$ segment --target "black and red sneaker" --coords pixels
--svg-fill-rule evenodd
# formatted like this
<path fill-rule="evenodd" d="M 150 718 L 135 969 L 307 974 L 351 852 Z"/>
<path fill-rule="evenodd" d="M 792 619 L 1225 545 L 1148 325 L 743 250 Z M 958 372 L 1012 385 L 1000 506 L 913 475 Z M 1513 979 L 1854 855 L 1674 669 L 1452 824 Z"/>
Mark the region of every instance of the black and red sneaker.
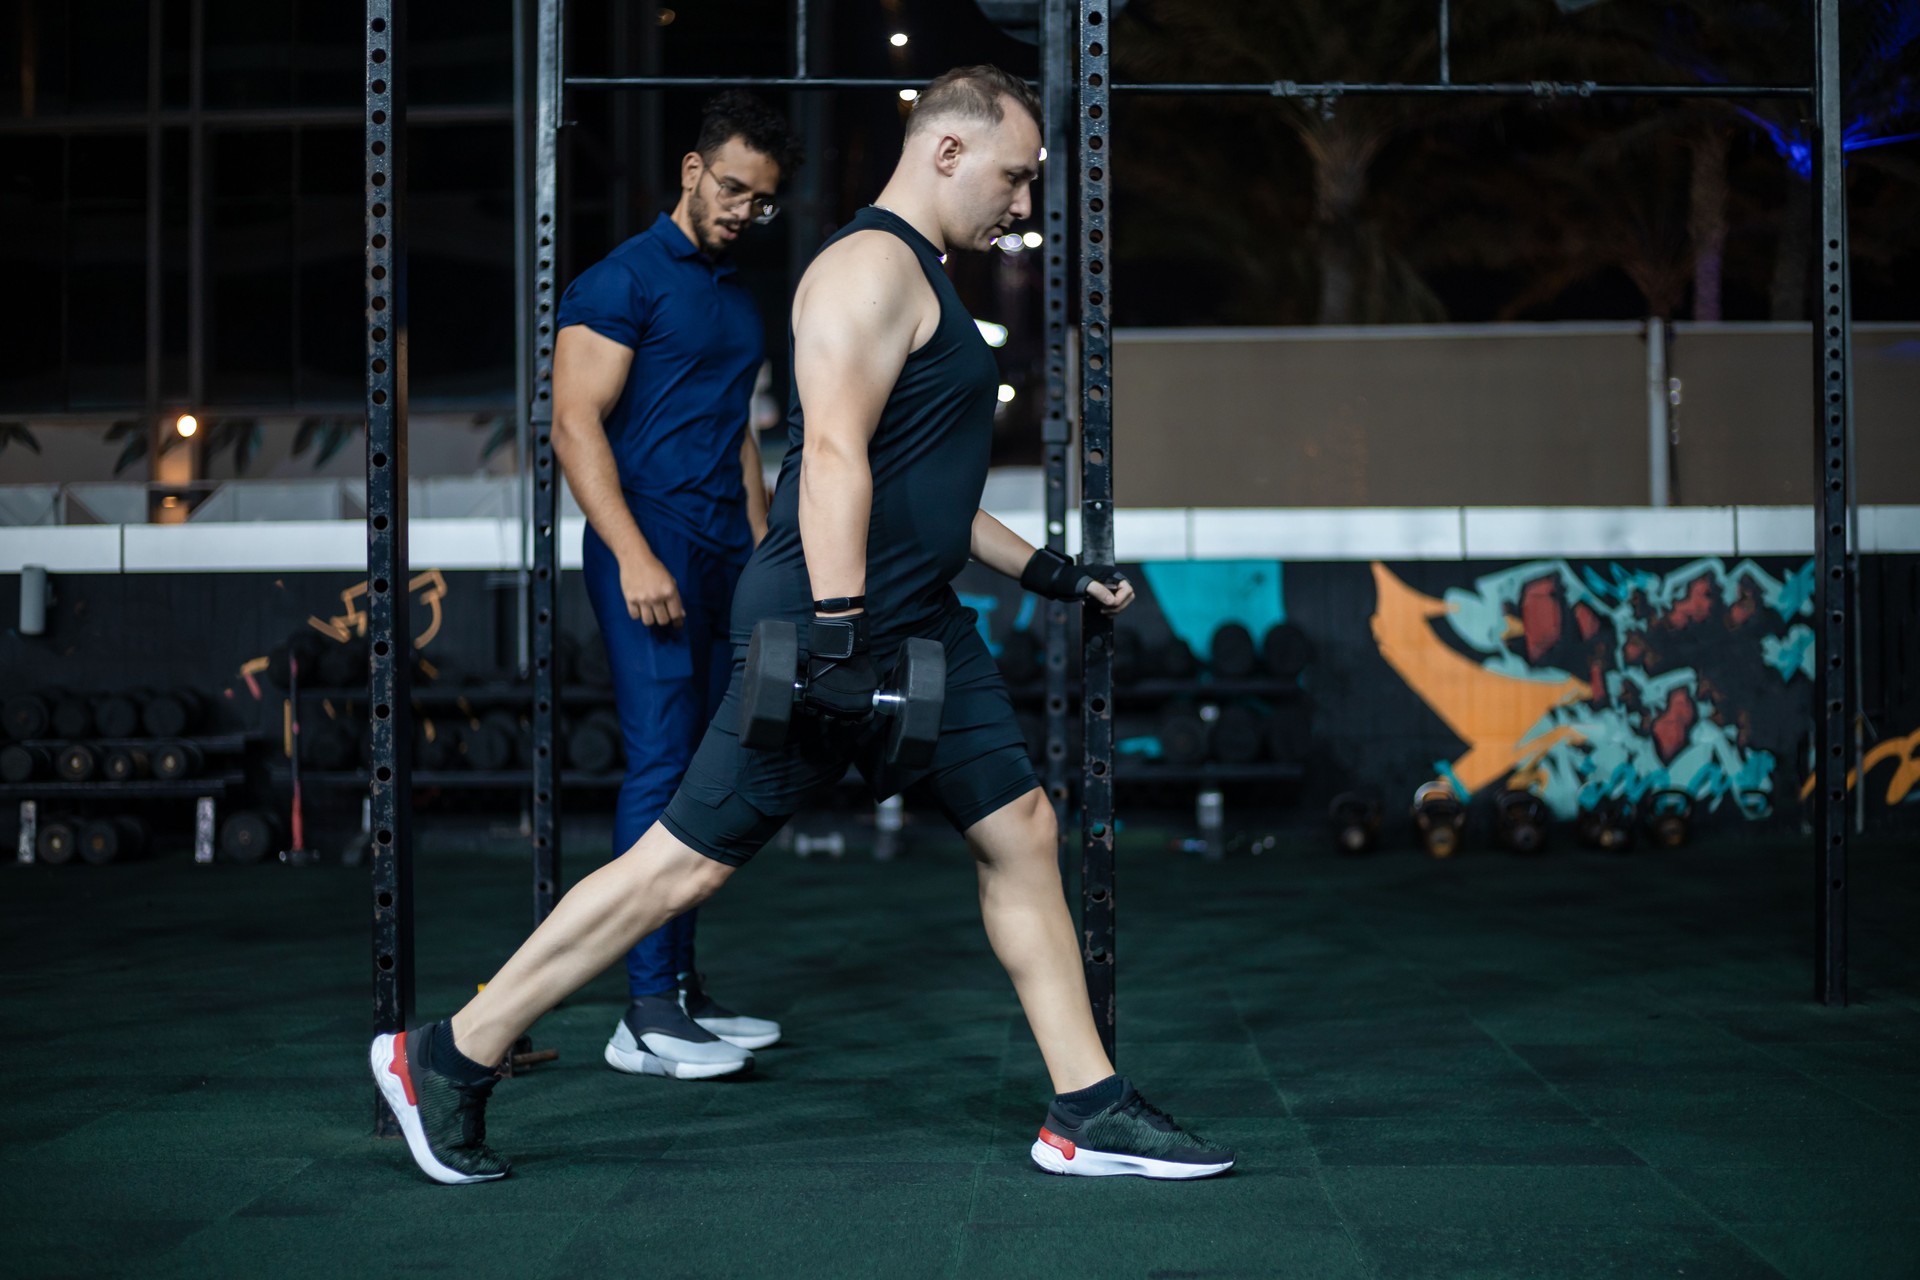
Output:
<path fill-rule="evenodd" d="M 379 1089 L 398 1120 L 415 1163 L 432 1179 L 449 1186 L 504 1178 L 510 1171 L 509 1163 L 485 1144 L 485 1105 L 499 1077 L 493 1075 L 478 1083 L 462 1084 L 435 1070 L 421 1049 L 429 1043 L 435 1027 L 430 1023 L 410 1031 L 376 1036 L 370 1049 L 370 1065 Z"/>
<path fill-rule="evenodd" d="M 1086 1176 L 1139 1176 L 1157 1179 L 1189 1179 L 1213 1176 L 1229 1170 L 1236 1160 L 1233 1152 L 1185 1129 L 1126 1083 L 1118 1100 L 1090 1116 L 1081 1119 L 1055 1103 L 1050 1104 L 1046 1120 L 1031 1150 L 1031 1159 L 1043 1171 L 1056 1174 Z"/>

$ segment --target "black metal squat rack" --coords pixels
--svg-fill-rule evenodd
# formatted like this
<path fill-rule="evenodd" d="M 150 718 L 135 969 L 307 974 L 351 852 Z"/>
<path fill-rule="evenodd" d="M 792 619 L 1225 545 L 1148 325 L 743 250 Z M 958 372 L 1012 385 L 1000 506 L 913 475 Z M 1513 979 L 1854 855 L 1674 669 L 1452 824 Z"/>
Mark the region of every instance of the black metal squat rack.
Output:
<path fill-rule="evenodd" d="M 1846 1003 L 1846 783 L 1853 718 L 1853 492 L 1850 396 L 1851 345 L 1839 65 L 1839 0 L 1815 0 L 1811 14 L 1814 56 L 1807 85 L 1671 86 L 1569 82 L 1455 83 L 1450 77 L 1448 0 L 1438 0 L 1440 80 L 1433 83 L 1112 83 L 1107 0 L 1037 0 L 1048 163 L 1043 168 L 1046 395 L 1043 425 L 1047 546 L 1064 550 L 1071 421 L 1067 401 L 1069 297 L 1077 297 L 1080 542 L 1086 558 L 1110 562 L 1114 556 L 1111 413 L 1110 102 L 1113 93 L 1266 96 L 1332 103 L 1345 96 L 1480 96 L 1545 99 L 1648 97 L 1783 98 L 1802 100 L 1811 119 L 1818 206 L 1810 260 L 1820 289 L 1813 329 L 1817 589 L 1814 825 L 1815 995 L 1826 1004 Z M 413 1005 L 412 840 L 407 742 L 412 738 L 407 611 L 407 340 L 404 140 L 407 0 L 367 0 L 366 92 L 368 532 L 373 759 L 371 783 L 374 1017 L 377 1032 L 405 1027 Z M 519 356 L 528 414 L 531 495 L 530 656 L 535 744 L 532 793 L 535 922 L 550 912 L 560 885 L 556 727 L 559 564 L 556 545 L 558 477 L 551 440 L 559 140 L 568 92 L 739 86 L 791 90 L 919 88 L 919 81 L 810 75 L 807 0 L 794 0 L 794 75 L 783 77 L 566 76 L 563 0 L 517 0 L 516 101 L 529 117 L 531 164 L 521 166 L 526 194 L 515 203 L 527 301 Z M 1069 617 L 1057 604 L 1045 610 L 1047 787 L 1061 818 L 1062 850 L 1076 824 L 1080 834 L 1083 960 L 1100 1031 L 1111 1054 L 1117 1017 L 1112 731 L 1112 624 L 1095 612 L 1081 619 L 1084 756 L 1078 771 L 1078 823 L 1065 821 L 1073 792 L 1067 749 Z M 1077 289 L 1069 294 L 1066 263 L 1069 202 L 1077 218 Z"/>

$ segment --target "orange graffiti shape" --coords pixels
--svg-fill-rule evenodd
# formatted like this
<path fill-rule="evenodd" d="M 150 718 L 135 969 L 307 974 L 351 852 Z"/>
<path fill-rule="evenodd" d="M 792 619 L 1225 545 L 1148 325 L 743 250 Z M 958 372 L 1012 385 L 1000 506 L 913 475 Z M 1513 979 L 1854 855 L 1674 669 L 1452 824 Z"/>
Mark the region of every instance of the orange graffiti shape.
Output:
<path fill-rule="evenodd" d="M 1491 671 L 1445 644 L 1434 631 L 1430 621 L 1450 611 L 1445 602 L 1413 591 L 1380 562 L 1372 565 L 1377 597 L 1371 628 L 1381 656 L 1469 748 L 1451 767 L 1466 787 L 1476 791 L 1519 767 L 1530 767 L 1561 741 L 1585 741 L 1576 728 L 1562 725 L 1531 739 L 1526 737 L 1552 708 L 1592 698 L 1589 684 L 1569 677 L 1549 681 L 1526 679 Z"/>
<path fill-rule="evenodd" d="M 1897 765 L 1888 782 L 1885 803 L 1890 806 L 1902 803 L 1920 782 L 1920 728 L 1904 737 L 1884 740 L 1866 753 L 1860 770 L 1849 770 L 1846 784 L 1850 791 L 1857 784 L 1861 772 L 1870 772 L 1879 764 L 1889 760 L 1897 761 Z M 1809 774 L 1800 791 L 1802 801 L 1810 797 L 1816 785 L 1817 775 Z"/>

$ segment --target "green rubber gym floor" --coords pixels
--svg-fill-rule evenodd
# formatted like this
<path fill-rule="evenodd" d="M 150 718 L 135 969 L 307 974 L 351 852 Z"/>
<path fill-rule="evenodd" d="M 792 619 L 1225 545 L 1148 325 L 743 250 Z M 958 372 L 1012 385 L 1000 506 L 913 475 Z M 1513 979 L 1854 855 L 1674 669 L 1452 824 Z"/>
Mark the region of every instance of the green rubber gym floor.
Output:
<path fill-rule="evenodd" d="M 1853 1007 L 1832 1011 L 1810 1002 L 1811 871 L 1804 839 L 1729 836 L 1669 854 L 1612 858 L 1559 846 L 1539 861 L 1472 852 L 1446 864 L 1399 852 L 1341 861 L 1304 837 L 1269 854 L 1210 864 L 1168 852 L 1165 832 L 1132 831 L 1121 848 L 1120 1063 L 1155 1101 L 1241 1153 L 1227 1178 L 1187 1184 L 1049 1178 L 1026 1163 L 1047 1090 L 1038 1055 L 978 925 L 970 864 L 957 844 L 926 838 L 893 864 L 764 853 L 703 915 L 702 964 L 723 1000 L 784 1020 L 789 1037 L 742 1083 L 697 1083 L 615 1075 L 599 1056 L 624 1002 L 622 976 L 607 974 L 535 1029 L 563 1058 L 501 1085 L 490 1112 L 490 1137 L 517 1165 L 503 1184 L 442 1189 L 416 1173 L 400 1143 L 370 1138 L 367 873 L 342 868 L 38 867 L 0 870 L 8 1072 L 0 1106 L 0 1274 L 28 1276 L 666 1276 L 1911 1277 L 1920 1274 L 1920 862 L 1905 839 L 1855 846 Z M 420 1010 L 446 1012 L 512 948 L 528 920 L 530 872 L 523 855 L 449 848 L 426 822 L 417 876 Z M 601 839 L 573 837 L 572 871 L 587 870 Z"/>

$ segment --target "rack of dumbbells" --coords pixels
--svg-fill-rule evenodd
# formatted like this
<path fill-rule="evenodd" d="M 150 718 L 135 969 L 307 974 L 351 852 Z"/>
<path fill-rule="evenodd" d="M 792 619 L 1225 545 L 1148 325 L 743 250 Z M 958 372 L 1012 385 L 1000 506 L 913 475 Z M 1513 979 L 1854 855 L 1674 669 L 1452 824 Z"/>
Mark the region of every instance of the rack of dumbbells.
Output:
<path fill-rule="evenodd" d="M 532 780 L 533 740 L 527 684 L 504 673 L 466 673 L 428 652 L 414 651 L 412 688 L 414 734 L 411 776 L 417 799 L 429 791 L 527 790 Z M 372 764 L 367 644 L 363 636 L 343 642 L 310 630 L 295 633 L 270 653 L 266 678 L 296 705 L 273 777 L 283 785 L 297 774 L 302 786 L 317 790 L 366 788 Z M 617 789 L 624 776 L 624 752 L 604 646 L 595 635 L 583 643 L 567 636 L 559 644 L 562 671 L 560 740 L 567 787 Z"/>
<path fill-rule="evenodd" d="M 193 802 L 193 849 L 196 862 L 214 861 L 217 806 L 244 787 L 243 759 L 251 735 L 213 730 L 207 697 L 195 689 L 184 688 L 95 692 L 44 690 L 12 694 L 0 707 L 0 800 L 19 805 L 17 861 L 62 864 L 77 860 L 96 865 L 137 860 L 155 851 L 154 830 L 172 802 Z"/>
<path fill-rule="evenodd" d="M 1224 623 L 1209 636 L 1205 661 L 1177 634 L 1151 640 L 1121 619 L 1114 632 L 1112 665 L 1116 702 L 1115 781 L 1122 789 L 1191 795 L 1200 836 L 1191 846 L 1212 856 L 1223 851 L 1227 787 L 1254 799 L 1267 787 L 1301 780 L 1311 744 L 1311 705 L 1301 680 L 1313 657 L 1308 637 L 1292 622 L 1277 623 L 1259 637 L 1239 622 Z M 1016 630 L 1001 642 L 999 659 L 1036 761 L 1043 761 L 1045 741 L 1042 640 L 1030 632 Z M 1078 755 L 1078 742 L 1068 742 L 1067 755 Z"/>

